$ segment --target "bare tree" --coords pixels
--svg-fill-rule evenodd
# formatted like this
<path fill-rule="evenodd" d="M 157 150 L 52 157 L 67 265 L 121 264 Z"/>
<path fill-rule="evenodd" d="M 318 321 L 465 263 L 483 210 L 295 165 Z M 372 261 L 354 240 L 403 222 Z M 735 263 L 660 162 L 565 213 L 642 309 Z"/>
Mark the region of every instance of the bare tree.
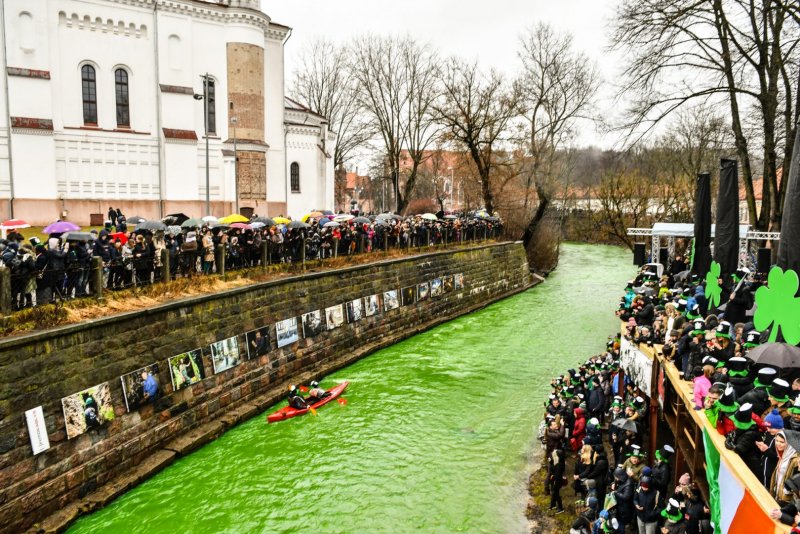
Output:
<path fill-rule="evenodd" d="M 618 12 L 614 38 L 615 47 L 625 52 L 628 59 L 626 79 L 620 94 L 632 101 L 625 128 L 639 136 L 688 103 L 699 101 L 724 104 L 728 109 L 751 219 L 760 230 L 779 228 L 786 181 L 778 185 L 778 168 L 788 174 L 793 142 L 796 134 L 794 100 L 796 95 L 798 27 L 795 7 L 790 8 L 790 3 L 770 0 L 624 0 Z M 763 184 L 761 212 L 757 213 L 753 180 L 753 158 L 749 151 L 751 146 L 761 146 Z M 748 112 L 757 116 L 757 130 L 746 131 Z"/>
<path fill-rule="evenodd" d="M 352 76 L 359 86 L 358 99 L 368 112 L 374 127 L 381 139 L 395 191 L 398 213 L 403 211 L 413 191 L 419 167 L 424 159 L 426 151 L 437 135 L 437 128 L 432 115 L 432 104 L 437 97 L 437 84 L 439 68 L 438 57 L 429 46 L 420 46 L 408 37 L 380 37 L 369 35 L 355 40 L 352 46 Z M 402 192 L 400 191 L 401 159 L 404 149 L 410 160 Z"/>
<path fill-rule="evenodd" d="M 299 67 L 295 74 L 291 92 L 293 98 L 313 111 L 325 117 L 329 122 L 329 129 L 337 135 L 337 142 L 334 154 L 334 168 L 338 169 L 345 166 L 354 153 L 373 137 L 374 133 L 357 96 L 357 85 L 349 70 L 347 48 L 323 39 L 318 39 L 309 43 L 299 56 Z"/>
<path fill-rule="evenodd" d="M 469 64 L 459 59 L 453 58 L 447 64 L 442 74 L 443 96 L 435 106 L 437 119 L 443 125 L 445 138 L 466 149 L 475 165 L 481 184 L 481 194 L 485 209 L 491 213 L 495 210 L 492 183 L 492 178 L 498 164 L 497 157 L 499 146 L 508 135 L 510 122 L 519 113 L 513 89 L 499 73 L 492 71 L 487 75 L 482 74 L 476 63 Z"/>
<path fill-rule="evenodd" d="M 557 34 L 549 24 L 539 24 L 523 33 L 519 55 L 524 69 L 517 83 L 524 108 L 523 143 L 530 159 L 524 170 L 526 183 L 525 210 L 529 201 L 528 191 L 536 190 L 537 206 L 528 223 L 523 239 L 528 244 L 545 214 L 550 202 L 558 175 L 571 165 L 563 159 L 576 135 L 576 127 L 581 119 L 589 119 L 599 82 L 599 77 L 596 66 L 583 54 L 574 49 L 571 34 Z"/>

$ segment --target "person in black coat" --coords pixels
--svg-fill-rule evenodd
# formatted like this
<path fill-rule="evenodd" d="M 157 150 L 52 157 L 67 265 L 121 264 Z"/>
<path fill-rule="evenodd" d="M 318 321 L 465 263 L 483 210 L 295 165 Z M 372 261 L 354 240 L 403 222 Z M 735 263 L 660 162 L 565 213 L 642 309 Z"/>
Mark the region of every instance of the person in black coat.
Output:
<path fill-rule="evenodd" d="M 51 289 L 53 295 L 63 299 L 63 285 L 66 269 L 66 262 L 67 256 L 66 252 L 62 250 L 59 239 L 51 237 L 48 241 L 48 248 L 46 257 L 49 273 L 46 271 L 45 277 L 48 277 Z"/>
<path fill-rule="evenodd" d="M 660 517 L 660 513 L 659 502 L 661 498 L 660 492 L 653 487 L 651 482 L 651 478 L 647 476 L 643 476 L 640 481 L 639 486 L 635 492 L 634 497 L 634 506 L 640 533 L 648 526 L 653 530 Z"/>
<path fill-rule="evenodd" d="M 726 320 L 732 324 L 739 323 L 743 323 L 747 321 L 746 313 L 753 305 L 753 293 L 750 285 L 744 282 L 739 288 L 734 290 L 730 295 L 724 315 Z"/>
<path fill-rule="evenodd" d="M 553 450 L 548 461 L 548 480 L 551 498 L 550 505 L 551 510 L 555 509 L 557 514 L 564 511 L 562 499 L 560 495 L 561 488 L 566 484 L 565 471 L 566 466 L 565 455 L 565 450 L 557 448 Z"/>
<path fill-rule="evenodd" d="M 628 525 L 632 524 L 635 518 L 634 497 L 634 484 L 623 468 L 618 467 L 614 472 L 614 482 L 612 485 L 612 491 L 617 504 L 617 518 L 620 524 L 620 531 L 623 532 Z"/>
<path fill-rule="evenodd" d="M 725 444 L 728 449 L 733 450 L 739 455 L 751 471 L 758 477 L 760 464 L 761 454 L 756 444 L 762 437 L 755 423 L 752 418 L 752 404 L 746 403 L 739 407 L 732 420 L 736 428 L 726 438 Z"/>
<path fill-rule="evenodd" d="M 607 477 L 609 470 L 609 464 L 602 445 L 593 446 L 594 452 L 594 461 L 590 468 L 581 473 L 581 480 L 585 482 L 590 480 L 594 482 L 598 503 L 602 506 L 605 500 L 606 489 L 607 485 Z"/>
<path fill-rule="evenodd" d="M 675 452 L 672 446 L 665 444 L 662 448 L 655 453 L 656 461 L 652 467 L 650 476 L 652 485 L 659 493 L 659 506 L 663 508 L 666 502 L 668 488 L 671 480 L 671 468 L 670 461 Z"/>
<path fill-rule="evenodd" d="M 753 388 L 737 399 L 740 404 L 749 403 L 753 405 L 753 412 L 760 416 L 770 407 L 770 396 L 768 390 L 772 385 L 777 376 L 777 371 L 770 367 L 765 367 L 759 370 L 753 383 Z"/>

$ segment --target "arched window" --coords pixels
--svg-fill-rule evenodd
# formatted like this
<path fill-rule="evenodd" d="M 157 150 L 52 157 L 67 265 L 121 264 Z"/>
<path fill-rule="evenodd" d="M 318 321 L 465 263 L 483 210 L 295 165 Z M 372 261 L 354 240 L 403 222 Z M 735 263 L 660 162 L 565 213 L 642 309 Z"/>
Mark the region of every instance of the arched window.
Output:
<path fill-rule="evenodd" d="M 129 95 L 128 74 L 126 70 L 120 68 L 115 71 L 116 108 L 117 127 L 130 127 Z"/>
<path fill-rule="evenodd" d="M 207 85 L 207 91 L 208 121 L 206 130 L 208 134 L 215 134 L 216 132 L 215 96 L 215 81 L 209 77 L 206 81 Z"/>
<path fill-rule="evenodd" d="M 295 193 L 300 192 L 300 168 L 298 162 L 293 162 L 290 167 L 290 178 L 291 192 Z"/>
<path fill-rule="evenodd" d="M 84 123 L 90 125 L 97 125 L 97 102 L 96 79 L 96 72 L 93 66 L 89 65 L 85 65 L 81 67 L 82 89 L 83 113 Z"/>

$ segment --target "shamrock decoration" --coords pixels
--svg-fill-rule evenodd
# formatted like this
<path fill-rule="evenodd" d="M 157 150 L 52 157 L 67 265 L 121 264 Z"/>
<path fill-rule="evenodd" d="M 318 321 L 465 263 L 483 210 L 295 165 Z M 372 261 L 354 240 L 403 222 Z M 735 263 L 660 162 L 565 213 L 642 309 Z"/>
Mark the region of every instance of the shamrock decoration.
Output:
<path fill-rule="evenodd" d="M 721 293 L 722 289 L 719 284 L 719 278 L 721 270 L 721 266 L 716 261 L 712 261 L 709 272 L 706 275 L 706 283 L 705 294 L 708 299 L 709 304 L 709 308 L 714 308 L 718 306 L 720 302 Z"/>
<path fill-rule="evenodd" d="M 783 271 L 779 266 L 771 269 L 768 278 L 768 287 L 761 287 L 756 291 L 755 299 L 758 306 L 754 318 L 754 323 L 757 329 L 762 330 L 771 326 L 770 335 L 768 342 L 776 342 L 779 327 L 786 342 L 796 346 L 800 341 L 800 299 L 795 298 L 800 284 L 797 274 L 792 270 Z"/>

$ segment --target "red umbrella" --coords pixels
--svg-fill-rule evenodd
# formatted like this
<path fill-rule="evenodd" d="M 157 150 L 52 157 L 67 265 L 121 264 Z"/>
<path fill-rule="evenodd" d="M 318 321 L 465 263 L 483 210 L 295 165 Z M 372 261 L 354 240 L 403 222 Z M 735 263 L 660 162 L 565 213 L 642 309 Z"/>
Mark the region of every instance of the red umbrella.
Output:
<path fill-rule="evenodd" d="M 3 221 L 1 226 L 6 229 L 13 229 L 28 228 L 32 226 L 25 221 L 20 219 L 12 219 Z"/>
<path fill-rule="evenodd" d="M 120 240 L 122 244 L 126 244 L 128 240 L 126 233 L 122 232 L 115 232 L 117 233 L 113 233 L 109 234 L 110 239 L 112 242 L 118 239 Z"/>

